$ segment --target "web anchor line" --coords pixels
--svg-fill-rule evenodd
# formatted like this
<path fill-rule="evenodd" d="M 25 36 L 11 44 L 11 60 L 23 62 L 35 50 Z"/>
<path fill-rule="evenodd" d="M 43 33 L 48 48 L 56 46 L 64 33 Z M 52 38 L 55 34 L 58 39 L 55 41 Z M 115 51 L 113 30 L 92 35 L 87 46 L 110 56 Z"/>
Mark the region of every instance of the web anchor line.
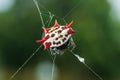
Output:
<path fill-rule="evenodd" d="M 51 80 L 54 80 L 54 75 L 55 63 L 56 55 L 54 55 L 52 59 L 53 64 L 52 67 L 52 71 Z"/>
<path fill-rule="evenodd" d="M 86 67 L 97 77 L 101 80 L 103 80 L 103 78 L 101 77 L 92 69 L 86 64 L 84 58 L 83 58 L 76 54 L 72 51 L 70 51 L 79 61 L 85 65 L 85 67 Z"/>
<path fill-rule="evenodd" d="M 51 12 L 49 12 L 50 18 L 49 16 L 50 19 L 48 23 L 48 27 L 49 27 L 54 16 Z"/>
<path fill-rule="evenodd" d="M 67 25 L 67 21 L 66 23 L 65 19 L 69 14 L 73 12 L 73 10 L 79 6 L 80 2 L 80 0 L 78 1 L 79 2 L 75 4 L 71 9 L 62 19 Z"/>
<path fill-rule="evenodd" d="M 42 24 L 42 26 L 45 26 L 44 21 L 42 15 L 42 13 L 40 9 L 37 1 L 35 0 L 33 0 L 38 10 L 40 17 Z"/>
<path fill-rule="evenodd" d="M 14 74 L 13 72 L 13 75 L 7 80 L 12 80 L 17 74 L 17 73 L 21 71 L 22 69 L 32 58 L 39 50 L 42 46 L 41 44 L 32 54 L 32 55 L 28 57 L 28 58 L 18 69 Z"/>

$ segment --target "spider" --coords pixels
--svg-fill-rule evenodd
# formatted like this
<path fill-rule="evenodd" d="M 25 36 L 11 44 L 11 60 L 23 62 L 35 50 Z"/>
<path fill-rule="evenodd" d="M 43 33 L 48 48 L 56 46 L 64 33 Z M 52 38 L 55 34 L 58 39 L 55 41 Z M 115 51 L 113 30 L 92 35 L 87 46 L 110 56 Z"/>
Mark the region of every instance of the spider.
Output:
<path fill-rule="evenodd" d="M 74 46 L 76 46 L 72 38 L 72 34 L 75 32 L 72 28 L 73 21 L 72 21 L 67 25 L 59 25 L 57 20 L 55 20 L 55 23 L 53 27 L 49 28 L 42 27 L 44 31 L 44 36 L 41 40 L 37 40 L 38 43 L 42 43 L 44 46 L 44 50 L 49 49 L 50 47 L 50 51 L 52 55 L 59 54 L 63 54 L 65 49 L 69 49 L 67 48 L 72 47 L 71 51 L 72 50 L 76 47 Z"/>

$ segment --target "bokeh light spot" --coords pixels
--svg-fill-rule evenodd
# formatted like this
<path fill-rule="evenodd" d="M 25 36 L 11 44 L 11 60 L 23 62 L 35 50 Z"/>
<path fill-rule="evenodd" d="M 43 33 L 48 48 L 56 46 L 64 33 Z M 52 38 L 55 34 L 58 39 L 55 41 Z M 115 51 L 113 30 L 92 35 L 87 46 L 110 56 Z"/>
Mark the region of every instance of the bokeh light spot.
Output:
<path fill-rule="evenodd" d="M 9 11 L 11 9 L 15 2 L 15 0 L 0 0 L 0 13 L 3 12 Z"/>
<path fill-rule="evenodd" d="M 114 19 L 116 19 L 120 20 L 120 0 L 108 0 L 108 1 L 110 4 L 112 8 L 111 10 L 111 14 Z"/>

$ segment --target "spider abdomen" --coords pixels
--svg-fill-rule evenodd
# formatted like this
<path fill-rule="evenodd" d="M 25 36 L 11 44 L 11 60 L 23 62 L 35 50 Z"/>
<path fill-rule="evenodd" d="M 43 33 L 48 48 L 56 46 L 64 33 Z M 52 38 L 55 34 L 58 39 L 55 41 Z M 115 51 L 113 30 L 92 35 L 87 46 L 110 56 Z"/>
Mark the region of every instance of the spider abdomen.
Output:
<path fill-rule="evenodd" d="M 49 28 L 44 28 L 43 26 L 43 29 L 45 33 L 44 38 L 43 36 L 42 40 L 38 40 L 37 42 L 39 42 L 43 43 L 43 44 L 45 48 L 43 49 L 54 48 L 62 50 L 66 48 L 69 42 L 69 40 L 74 32 L 74 30 L 70 27 L 72 27 L 72 23 L 74 22 L 69 23 L 71 24 L 61 26 L 61 24 L 60 26 L 56 20 L 55 23 L 53 27 Z"/>

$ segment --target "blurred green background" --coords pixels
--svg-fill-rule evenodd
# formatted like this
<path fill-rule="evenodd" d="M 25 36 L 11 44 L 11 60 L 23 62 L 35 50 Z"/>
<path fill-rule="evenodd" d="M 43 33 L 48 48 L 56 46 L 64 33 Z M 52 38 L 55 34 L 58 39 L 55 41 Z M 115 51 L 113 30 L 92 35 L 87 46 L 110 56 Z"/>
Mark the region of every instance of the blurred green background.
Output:
<path fill-rule="evenodd" d="M 59 17 L 59 18 L 54 17 L 54 18 L 51 23 L 51 27 L 53 25 L 54 21 L 54 19 L 57 19 L 60 24 L 66 24 L 61 19 L 66 15 L 65 19 L 68 23 L 72 20 L 74 21 L 73 28 L 76 32 L 73 36 L 74 42 L 75 42 L 77 46 L 74 52 L 85 58 L 86 63 L 105 80 L 120 80 L 120 62 L 119 64 L 120 56 L 120 14 L 116 12 L 118 7 L 119 7 L 119 8 L 118 12 L 119 12 L 120 8 L 120 6 L 118 6 L 116 5 L 118 5 L 120 1 L 118 0 L 38 0 L 40 8 L 41 8 L 44 21 L 46 21 L 49 19 L 49 15 L 47 10 L 48 10 Z M 22 65 L 25 61 L 37 48 L 40 44 L 36 43 L 36 40 L 41 39 L 41 38 L 43 31 L 41 28 L 42 26 L 39 16 L 39 14 L 35 5 L 32 0 L 0 0 L 0 80 L 8 80 L 11 75 Z M 59 56 L 58 54 L 55 64 L 55 80 L 100 80 L 90 71 L 81 63 L 68 51 L 66 51 L 63 55 Z M 52 61 L 50 56 L 47 51 L 43 51 L 43 46 L 37 53 L 13 79 L 14 80 L 50 80 L 51 72 Z"/>

